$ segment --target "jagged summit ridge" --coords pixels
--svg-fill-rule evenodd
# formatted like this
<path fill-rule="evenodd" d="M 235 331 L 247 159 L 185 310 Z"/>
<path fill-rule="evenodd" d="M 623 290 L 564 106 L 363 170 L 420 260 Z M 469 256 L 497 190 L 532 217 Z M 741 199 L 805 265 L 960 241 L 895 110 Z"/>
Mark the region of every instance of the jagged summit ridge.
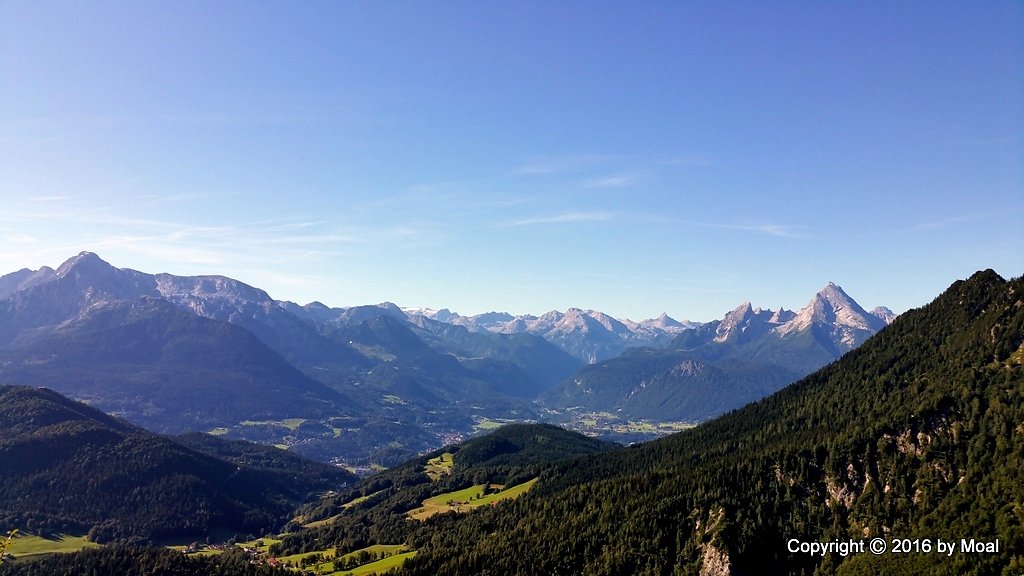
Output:
<path fill-rule="evenodd" d="M 807 306 L 796 313 L 793 319 L 773 329 L 781 337 L 809 330 L 815 327 L 827 327 L 836 346 L 842 351 L 850 350 L 887 325 L 887 321 L 866 311 L 839 286 L 830 281 L 824 288 L 815 295 Z"/>
<path fill-rule="evenodd" d="M 816 327 L 829 333 L 840 351 L 849 350 L 886 325 L 896 316 L 884 306 L 867 313 L 836 283 L 828 282 L 801 311 L 763 309 L 745 301 L 721 320 L 705 324 L 676 320 L 663 313 L 659 317 L 638 322 L 617 318 L 597 310 L 572 307 L 564 311 L 553 310 L 538 316 L 529 314 L 516 316 L 503 312 L 492 312 L 466 317 L 448 309 L 402 308 L 389 302 L 366 306 L 332 308 L 313 302 L 305 306 L 275 300 L 263 290 L 224 276 L 177 276 L 169 274 L 149 274 L 113 267 L 94 253 L 85 251 L 67 260 L 55 270 L 43 267 L 39 271 L 23 270 L 0 277 L 0 299 L 4 299 L 23 289 L 60 279 L 70 279 L 92 301 L 148 296 L 163 298 L 203 316 L 236 322 L 252 329 L 251 320 L 259 319 L 274 325 L 313 321 L 341 326 L 385 314 L 417 323 L 416 318 L 426 318 L 447 324 L 461 326 L 472 332 L 512 335 L 525 333 L 540 336 L 581 360 L 591 362 L 616 356 L 633 347 L 665 347 L 684 334 L 706 329 L 716 344 L 741 344 L 754 341 L 770 333 L 780 338 L 793 337 Z M 280 317 L 283 312 L 291 319 Z"/>
<path fill-rule="evenodd" d="M 103 260 L 93 252 L 84 251 L 62 263 L 56 270 L 56 276 L 63 277 L 77 270 L 87 270 L 94 271 L 106 268 L 112 268 L 112 266 Z"/>

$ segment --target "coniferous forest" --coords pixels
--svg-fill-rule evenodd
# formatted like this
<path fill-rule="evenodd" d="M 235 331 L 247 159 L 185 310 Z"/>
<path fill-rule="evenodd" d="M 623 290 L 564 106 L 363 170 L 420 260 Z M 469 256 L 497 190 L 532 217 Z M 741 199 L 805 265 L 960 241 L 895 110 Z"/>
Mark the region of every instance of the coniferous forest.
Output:
<path fill-rule="evenodd" d="M 714 564 L 737 574 L 781 573 L 896 574 L 1018 574 L 1024 561 L 1024 485 L 1021 481 L 1024 441 L 1024 280 L 1005 281 L 989 270 L 955 284 L 931 304 L 909 312 L 869 342 L 828 367 L 766 399 L 684 433 L 603 456 L 566 461 L 543 472 L 537 491 L 503 509 L 472 515 L 463 522 L 419 536 L 414 544 L 421 552 L 405 565 L 406 574 L 696 574 Z M 816 557 L 787 551 L 787 540 L 824 541 L 877 538 L 1000 540 L 1000 553 L 956 553 L 949 557 L 923 553 Z"/>

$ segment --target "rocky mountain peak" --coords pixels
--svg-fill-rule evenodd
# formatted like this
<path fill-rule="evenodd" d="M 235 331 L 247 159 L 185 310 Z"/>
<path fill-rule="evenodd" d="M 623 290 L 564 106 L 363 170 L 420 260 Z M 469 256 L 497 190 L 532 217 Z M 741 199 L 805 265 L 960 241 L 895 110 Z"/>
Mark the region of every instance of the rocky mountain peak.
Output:
<path fill-rule="evenodd" d="M 639 323 L 640 326 L 657 328 L 672 333 L 677 333 L 682 330 L 694 327 L 694 324 L 689 322 L 682 322 L 678 321 L 664 313 L 663 313 L 656 318 L 645 320 Z"/>
<path fill-rule="evenodd" d="M 815 295 L 815 298 L 822 301 L 831 303 L 834 306 L 845 306 L 856 305 L 852 298 L 838 285 L 832 282 L 827 282 L 829 283 Z"/>
<path fill-rule="evenodd" d="M 787 310 L 780 306 L 778 310 L 773 313 L 769 320 L 770 323 L 775 324 L 782 324 L 787 322 L 791 320 L 795 317 L 795 313 L 791 311 Z"/>
<path fill-rule="evenodd" d="M 755 310 L 749 301 L 746 301 L 726 315 L 716 329 L 716 335 L 713 340 L 718 343 L 734 340 L 751 328 L 752 323 L 756 322 L 760 309 Z"/>
<path fill-rule="evenodd" d="M 58 267 L 56 271 L 56 277 L 65 277 L 71 274 L 84 274 L 105 273 L 115 270 L 113 266 L 103 260 L 97 255 L 91 252 L 84 251 L 67 260 Z"/>
<path fill-rule="evenodd" d="M 815 326 L 825 327 L 830 334 L 834 345 L 844 352 L 858 345 L 887 324 L 882 319 L 867 312 L 839 286 L 830 281 L 824 288 L 817 293 L 808 305 L 796 313 L 793 319 L 774 329 L 781 337 L 808 330 Z"/>
<path fill-rule="evenodd" d="M 871 310 L 870 314 L 884 321 L 887 325 L 892 323 L 892 322 L 897 316 L 892 310 L 884 306 L 880 306 Z"/>
<path fill-rule="evenodd" d="M 25 268 L 12 273 L 0 276 L 0 300 L 6 299 L 15 293 L 49 281 L 55 276 L 55 272 L 51 267 L 43 266 L 39 270 L 35 271 Z"/>

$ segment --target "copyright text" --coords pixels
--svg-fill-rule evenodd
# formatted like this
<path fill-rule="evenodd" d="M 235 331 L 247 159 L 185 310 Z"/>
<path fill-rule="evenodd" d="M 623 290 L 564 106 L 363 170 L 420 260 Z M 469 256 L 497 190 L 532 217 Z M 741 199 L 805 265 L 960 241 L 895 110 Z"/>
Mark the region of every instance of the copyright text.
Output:
<path fill-rule="evenodd" d="M 958 553 L 1000 553 L 1000 540 L 988 540 L 972 538 L 965 538 L 949 540 L 926 538 L 891 538 L 887 539 L 878 537 L 868 540 L 862 540 L 804 541 L 794 538 L 789 539 L 786 544 L 789 552 L 823 557 L 829 554 L 836 554 L 843 557 L 868 552 L 875 555 L 888 554 L 934 553 L 949 556 Z"/>

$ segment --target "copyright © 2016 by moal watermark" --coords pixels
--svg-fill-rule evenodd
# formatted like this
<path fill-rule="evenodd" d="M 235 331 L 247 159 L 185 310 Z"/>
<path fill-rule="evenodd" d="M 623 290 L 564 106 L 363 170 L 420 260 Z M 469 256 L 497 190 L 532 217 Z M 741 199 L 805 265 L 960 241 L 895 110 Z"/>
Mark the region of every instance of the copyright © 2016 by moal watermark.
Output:
<path fill-rule="evenodd" d="M 845 557 L 854 554 L 870 553 L 876 555 L 887 554 L 939 554 L 950 556 L 960 553 L 999 553 L 1002 547 L 998 538 L 992 540 L 972 538 L 966 538 L 946 540 L 935 538 L 885 538 L 877 537 L 870 539 L 858 539 L 823 541 L 805 541 L 795 538 L 787 540 L 786 545 L 789 552 L 820 556 L 835 554 Z"/>

